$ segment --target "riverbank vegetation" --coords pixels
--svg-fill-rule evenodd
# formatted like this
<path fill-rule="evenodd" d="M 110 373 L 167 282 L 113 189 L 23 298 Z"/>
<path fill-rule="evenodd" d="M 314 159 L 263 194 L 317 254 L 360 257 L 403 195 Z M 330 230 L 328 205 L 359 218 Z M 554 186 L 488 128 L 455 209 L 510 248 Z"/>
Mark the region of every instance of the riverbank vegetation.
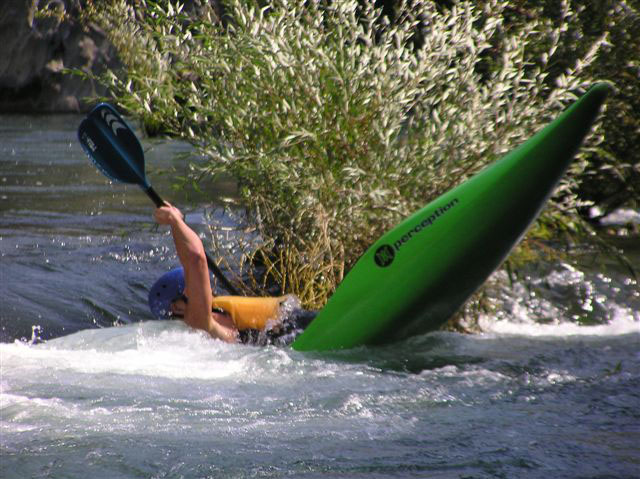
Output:
<path fill-rule="evenodd" d="M 185 139 L 196 147 L 200 158 L 190 165 L 190 180 L 231 176 L 237 184 L 243 211 L 238 227 L 255 232 L 236 236 L 212 226 L 212 248 L 255 294 L 273 292 L 272 286 L 299 296 L 306 307 L 320 308 L 355 261 L 378 236 L 415 210 L 519 144 L 552 119 L 596 80 L 605 79 L 596 68 L 610 60 L 612 24 L 585 35 L 582 3 L 566 0 L 555 3 L 553 15 L 544 15 L 549 6 L 501 0 L 470 2 L 399 1 L 382 7 L 366 1 L 312 2 L 301 0 L 248 1 L 228 0 L 221 11 L 206 3 L 186 15 L 180 5 L 164 1 L 114 0 L 90 4 L 82 14 L 102 27 L 119 52 L 125 71 L 108 71 L 97 79 L 109 88 L 119 107 L 141 120 L 147 132 Z M 588 178 L 610 173 L 625 181 L 633 171 L 633 159 L 621 160 L 603 148 L 604 129 L 598 125 L 514 261 L 531 256 L 535 244 L 590 228 L 578 212 L 589 205 L 577 193 Z M 629 61 L 629 71 L 638 71 L 637 58 Z M 482 305 L 481 299 L 466 306 L 469 311 Z M 566 39 L 571 38 L 577 47 L 569 52 Z M 588 159 L 599 158 L 596 171 Z"/>

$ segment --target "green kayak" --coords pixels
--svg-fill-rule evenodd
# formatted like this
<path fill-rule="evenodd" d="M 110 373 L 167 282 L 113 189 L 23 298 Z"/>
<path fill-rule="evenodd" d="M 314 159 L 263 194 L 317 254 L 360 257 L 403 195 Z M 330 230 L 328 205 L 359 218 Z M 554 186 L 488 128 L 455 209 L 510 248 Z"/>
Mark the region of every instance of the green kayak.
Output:
<path fill-rule="evenodd" d="M 553 191 L 594 122 L 609 91 L 609 85 L 602 83 L 595 85 L 554 121 L 516 149 L 460 185 L 436 199 L 383 235 L 356 263 L 316 318 L 291 346 L 301 351 L 344 349 L 362 345 L 385 344 L 440 328 L 488 278 L 504 260 L 532 223 Z"/>

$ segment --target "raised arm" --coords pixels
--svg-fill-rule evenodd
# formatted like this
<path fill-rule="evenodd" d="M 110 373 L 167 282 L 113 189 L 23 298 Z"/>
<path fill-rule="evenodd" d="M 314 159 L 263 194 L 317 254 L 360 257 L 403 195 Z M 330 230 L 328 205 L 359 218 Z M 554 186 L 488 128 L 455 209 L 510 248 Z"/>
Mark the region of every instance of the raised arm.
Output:
<path fill-rule="evenodd" d="M 197 234 L 184 222 L 182 213 L 172 205 L 167 204 L 156 209 L 154 215 L 155 219 L 158 223 L 170 226 L 178 257 L 184 269 L 185 275 L 185 294 L 188 300 L 185 310 L 184 321 L 191 326 L 209 332 L 212 336 L 228 342 L 237 342 L 237 331 L 231 320 L 213 316 L 211 307 L 212 293 L 206 256 L 202 242 Z"/>

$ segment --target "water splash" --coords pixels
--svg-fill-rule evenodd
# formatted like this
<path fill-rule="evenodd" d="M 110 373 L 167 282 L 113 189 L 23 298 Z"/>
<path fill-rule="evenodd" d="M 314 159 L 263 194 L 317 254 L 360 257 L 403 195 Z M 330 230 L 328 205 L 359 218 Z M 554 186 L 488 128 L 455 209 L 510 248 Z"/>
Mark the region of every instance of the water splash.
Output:
<path fill-rule="evenodd" d="M 496 273 L 492 279 L 493 293 L 496 297 L 495 312 L 483 315 L 479 320 L 479 325 L 483 331 L 510 334 L 565 336 L 570 335 L 616 335 L 640 332 L 640 293 L 635 279 L 626 276 L 579 269 L 567 263 L 540 265 L 538 271 L 509 285 L 503 272 Z"/>

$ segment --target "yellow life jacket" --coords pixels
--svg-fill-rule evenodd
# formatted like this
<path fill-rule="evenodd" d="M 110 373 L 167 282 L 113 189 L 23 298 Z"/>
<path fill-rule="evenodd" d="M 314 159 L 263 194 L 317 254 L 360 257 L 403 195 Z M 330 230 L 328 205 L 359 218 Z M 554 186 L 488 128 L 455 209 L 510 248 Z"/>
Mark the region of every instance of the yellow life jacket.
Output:
<path fill-rule="evenodd" d="M 218 308 L 223 310 L 230 315 L 236 327 L 239 331 L 250 329 L 255 329 L 260 330 L 264 329 L 269 321 L 278 322 L 282 319 L 281 314 L 281 306 L 287 297 L 286 296 L 276 297 L 254 297 L 232 296 L 215 296 L 212 301 L 212 308 Z"/>

